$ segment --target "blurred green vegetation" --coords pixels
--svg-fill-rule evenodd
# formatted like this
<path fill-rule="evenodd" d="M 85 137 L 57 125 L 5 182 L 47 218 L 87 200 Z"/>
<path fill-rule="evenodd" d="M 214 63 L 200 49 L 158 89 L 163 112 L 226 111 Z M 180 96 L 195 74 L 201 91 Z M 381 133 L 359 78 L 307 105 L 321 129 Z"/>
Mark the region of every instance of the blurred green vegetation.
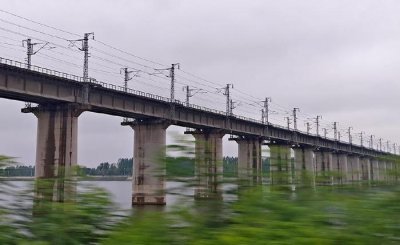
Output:
<path fill-rule="evenodd" d="M 238 197 L 228 201 L 216 200 L 182 201 L 168 208 L 135 207 L 132 215 L 118 216 L 109 196 L 104 190 L 88 186 L 85 190 L 78 191 L 62 202 L 54 202 L 52 196 L 54 185 L 59 179 L 36 182 L 32 207 L 25 207 L 19 204 L 13 206 L 1 205 L 6 202 L 1 198 L 4 194 L 17 196 L 17 198 L 27 198 L 27 194 L 7 193 L 7 182 L 0 183 L 0 244 L 216 244 L 372 244 L 400 244 L 400 188 L 395 185 L 389 186 L 347 185 L 327 186 L 298 186 L 294 189 L 291 185 L 261 186 L 239 186 L 229 193 Z M 193 171 L 180 168 L 191 159 L 186 156 L 169 158 L 169 174 L 184 175 Z M 0 167 L 9 164 L 13 160 L 6 157 L 0 157 Z"/>

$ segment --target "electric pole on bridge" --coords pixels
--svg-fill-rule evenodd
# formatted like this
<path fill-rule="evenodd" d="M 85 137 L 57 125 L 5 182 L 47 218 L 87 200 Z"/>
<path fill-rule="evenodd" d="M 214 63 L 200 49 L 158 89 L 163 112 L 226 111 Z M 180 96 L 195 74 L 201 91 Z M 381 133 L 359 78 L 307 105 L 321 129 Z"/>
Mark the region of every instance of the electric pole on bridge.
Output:
<path fill-rule="evenodd" d="M 382 138 L 379 138 L 379 150 L 382 151 Z"/>
<path fill-rule="evenodd" d="M 120 69 L 120 74 L 123 74 L 124 76 L 124 92 L 127 92 L 128 90 L 128 81 L 132 80 L 134 76 L 135 77 L 137 77 L 140 75 L 137 73 L 141 72 L 139 70 L 129 71 L 129 68 L 125 67 Z M 123 122 L 128 122 L 129 119 L 127 118 L 123 118 Z M 132 74 L 134 75 L 131 75 Z"/>
<path fill-rule="evenodd" d="M 387 152 L 390 153 L 390 147 L 389 142 L 391 141 L 387 140 L 386 142 L 387 148 Z"/>
<path fill-rule="evenodd" d="M 70 44 L 70 46 L 74 46 L 84 53 L 84 59 L 83 74 L 83 78 L 84 82 L 88 82 L 89 74 L 88 75 L 89 67 L 89 56 L 90 58 L 89 49 L 89 39 L 91 36 L 94 41 L 94 33 L 92 32 L 90 33 L 84 33 L 84 38 L 82 39 L 73 40 L 69 40 Z M 76 46 L 75 42 L 81 42 L 81 44 L 80 46 Z"/>
<path fill-rule="evenodd" d="M 171 102 L 175 102 L 175 68 L 180 69 L 180 64 L 178 63 L 176 63 L 171 65 L 171 68 L 169 68 L 170 72 L 171 83 L 170 90 L 170 98 Z"/>
<path fill-rule="evenodd" d="M 324 136 L 325 140 L 327 138 L 327 134 L 328 132 L 326 128 L 323 128 Z"/>
<path fill-rule="evenodd" d="M 231 110 L 231 104 L 230 106 L 231 100 L 230 95 L 230 91 L 231 87 L 233 90 L 233 84 L 226 84 L 225 90 L 223 94 L 224 95 L 226 96 L 226 112 L 227 116 L 229 116 L 233 113 L 229 110 Z"/>
<path fill-rule="evenodd" d="M 351 131 L 353 128 L 352 127 L 348 127 L 348 132 L 347 130 L 348 136 L 349 145 L 350 144 L 352 144 L 352 138 Z"/>
<path fill-rule="evenodd" d="M 31 69 L 32 62 L 31 60 L 32 56 L 36 54 L 41 50 L 50 44 L 48 42 L 44 43 L 32 43 L 32 41 L 29 37 L 28 39 L 22 41 L 22 45 L 24 48 L 26 44 L 27 51 L 26 52 L 27 58 L 26 56 L 27 69 Z M 28 108 L 32 107 L 31 102 L 25 102 L 25 106 Z M 34 46 L 37 45 L 42 45 L 38 50 L 34 51 Z M 55 48 L 53 47 L 47 47 L 50 49 Z"/>
<path fill-rule="evenodd" d="M 285 117 L 285 118 L 287 121 L 287 129 L 290 130 L 290 123 L 291 125 L 290 117 Z"/>
<path fill-rule="evenodd" d="M 236 107 L 240 105 L 240 103 L 234 102 L 231 98 L 230 103 L 230 112 L 231 114 L 229 115 L 233 115 L 233 109 L 237 108 Z"/>
<path fill-rule="evenodd" d="M 83 87 L 83 102 L 85 103 L 89 103 L 89 84 L 87 84 L 89 81 L 89 56 L 90 58 L 89 49 L 89 39 L 91 36 L 94 41 L 94 33 L 92 32 L 90 33 L 85 33 L 83 39 L 71 40 L 69 40 L 70 44 L 70 46 L 74 46 L 84 53 L 83 77 L 83 80 L 85 83 Z M 75 44 L 76 42 L 81 42 L 81 43 L 80 47 Z"/>
<path fill-rule="evenodd" d="M 190 97 L 193 97 L 195 94 L 200 93 L 205 93 L 207 92 L 202 89 L 196 88 L 198 89 L 191 89 L 188 85 L 183 87 L 183 91 L 186 92 L 186 106 L 189 106 L 190 104 L 189 99 L 190 101 Z"/>
<path fill-rule="evenodd" d="M 129 68 L 124 67 L 126 68 L 121 68 L 120 73 L 124 75 L 124 91 L 127 92 L 128 88 L 128 81 L 132 80 L 134 76 L 135 77 L 139 77 L 139 70 L 134 70 L 130 71 Z M 132 76 L 130 75 L 133 74 Z"/>
<path fill-rule="evenodd" d="M 26 54 L 27 56 L 26 60 L 27 64 L 27 69 L 31 69 L 31 57 L 36 54 L 41 50 L 50 44 L 48 42 L 44 43 L 32 43 L 32 41 L 29 37 L 28 39 L 22 41 L 22 46 L 27 48 Z M 37 45 L 42 45 L 38 50 L 34 51 L 34 46 Z M 51 49 L 55 47 L 49 47 Z"/>
<path fill-rule="evenodd" d="M 294 130 L 297 131 L 297 112 L 301 111 L 298 109 L 300 108 L 293 108 L 293 122 Z"/>
<path fill-rule="evenodd" d="M 317 116 L 315 119 L 316 129 L 316 133 L 318 137 L 319 135 L 319 129 L 320 123 L 320 119 L 322 119 L 322 116 L 318 115 Z"/>
<path fill-rule="evenodd" d="M 374 144 L 373 140 L 375 136 L 374 135 L 370 135 L 370 148 L 373 149 Z"/>
<path fill-rule="evenodd" d="M 268 125 L 269 123 L 269 102 L 273 102 L 272 101 L 270 97 L 266 97 L 264 101 L 262 101 L 264 104 L 264 108 L 262 110 L 262 121 L 263 123 Z"/>
<path fill-rule="evenodd" d="M 359 134 L 360 138 L 360 144 L 362 148 L 363 146 L 363 138 L 364 132 L 360 132 Z"/>
<path fill-rule="evenodd" d="M 341 132 L 340 131 L 336 132 L 338 133 L 338 140 L 340 143 L 341 139 Z"/>
<path fill-rule="evenodd" d="M 167 78 L 168 76 L 171 80 L 170 87 L 170 101 L 171 103 L 175 102 L 175 81 L 176 83 L 175 76 L 175 68 L 180 69 L 180 63 L 173 63 L 170 68 L 157 69 L 153 69 L 157 72 L 150 75 L 161 74 L 162 74 L 161 71 L 169 71 L 169 75 L 166 75 Z M 164 73 L 163 75 L 165 75 Z"/>
<path fill-rule="evenodd" d="M 306 122 L 305 125 L 306 123 L 306 129 L 308 136 L 310 133 L 311 127 L 310 122 Z"/>
<path fill-rule="evenodd" d="M 333 124 L 334 135 L 334 139 L 337 140 L 338 140 L 338 136 L 337 125 L 339 123 L 335 122 Z"/>

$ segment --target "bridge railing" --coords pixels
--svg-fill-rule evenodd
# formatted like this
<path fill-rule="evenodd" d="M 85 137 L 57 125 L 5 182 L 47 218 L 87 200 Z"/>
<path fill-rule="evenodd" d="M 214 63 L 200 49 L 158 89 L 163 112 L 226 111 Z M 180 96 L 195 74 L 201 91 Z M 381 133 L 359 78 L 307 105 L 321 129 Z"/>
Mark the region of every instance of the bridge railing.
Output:
<path fill-rule="evenodd" d="M 104 88 L 137 95 L 143 97 L 149 98 L 160 101 L 165 102 L 171 102 L 170 98 L 168 98 L 150 93 L 132 89 L 104 82 L 98 80 L 93 78 L 89 78 L 88 81 L 89 83 L 96 84 Z M 34 65 L 31 65 L 29 70 L 49 75 L 63 78 L 79 82 L 83 82 L 85 81 L 83 77 L 54 70 L 49 69 Z M 0 63 L 25 69 L 28 69 L 28 64 L 22 62 L 16 61 L 9 59 L 0 57 Z M 189 104 L 188 107 L 195 109 L 209 112 L 221 115 L 226 115 L 226 112 L 194 104 Z M 233 117 L 243 120 L 262 124 L 262 121 L 247 117 L 236 115 L 230 115 Z M 175 99 L 173 103 L 178 104 L 182 106 L 187 106 L 186 103 Z M 284 127 L 276 124 L 269 124 L 275 127 L 284 129 Z"/>

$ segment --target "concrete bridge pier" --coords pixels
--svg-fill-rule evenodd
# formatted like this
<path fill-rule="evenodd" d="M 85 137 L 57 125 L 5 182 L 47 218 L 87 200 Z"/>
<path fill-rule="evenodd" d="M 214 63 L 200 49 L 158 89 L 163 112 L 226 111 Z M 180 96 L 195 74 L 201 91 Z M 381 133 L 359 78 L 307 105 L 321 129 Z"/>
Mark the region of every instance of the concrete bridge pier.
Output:
<path fill-rule="evenodd" d="M 340 184 L 346 184 L 349 178 L 348 173 L 348 156 L 347 154 L 339 153 L 337 155 L 337 163 L 338 179 L 338 183 Z"/>
<path fill-rule="evenodd" d="M 330 172 L 332 176 L 332 183 L 335 184 L 339 184 L 340 182 L 340 176 L 339 178 L 340 172 L 340 167 L 341 167 L 339 163 L 339 158 L 337 152 L 333 152 L 332 155 L 331 169 Z"/>
<path fill-rule="evenodd" d="M 293 184 L 293 172 L 291 160 L 291 149 L 290 145 L 280 144 L 275 144 L 273 143 L 268 145 L 270 149 L 270 180 L 271 184 L 288 184 L 286 183 Z"/>
<path fill-rule="evenodd" d="M 348 170 L 351 177 L 350 181 L 353 182 L 359 182 L 361 179 L 361 171 L 360 160 L 359 156 L 355 155 L 352 155 L 350 158 L 349 164 L 349 168 Z"/>
<path fill-rule="evenodd" d="M 370 182 L 369 181 L 371 180 L 371 162 L 369 158 L 367 157 L 363 157 L 361 158 L 360 159 L 360 174 L 361 180 Z"/>
<path fill-rule="evenodd" d="M 134 131 L 134 155 L 133 160 L 134 164 L 133 169 L 132 205 L 166 205 L 165 192 L 165 161 L 166 139 L 166 130 L 169 125 L 165 120 L 136 120 L 132 122 L 124 123 L 122 125 L 130 125 Z"/>
<path fill-rule="evenodd" d="M 316 177 L 318 178 L 318 182 L 320 182 L 323 184 L 333 184 L 332 168 L 333 164 L 333 153 L 328 151 L 327 151 L 320 150 L 315 152 L 316 173 Z"/>
<path fill-rule="evenodd" d="M 379 180 L 383 182 L 386 181 L 387 181 L 386 165 L 386 161 L 384 160 L 379 160 L 379 168 L 380 178 Z"/>
<path fill-rule="evenodd" d="M 198 182 L 194 195 L 195 199 L 222 199 L 222 192 L 220 186 L 222 181 L 223 167 L 223 162 L 222 139 L 225 133 L 220 130 L 206 129 L 189 132 L 195 137 L 195 174 Z"/>
<path fill-rule="evenodd" d="M 393 179 L 394 181 L 392 173 L 393 169 L 393 165 L 392 161 L 387 161 L 386 164 L 386 170 L 387 182 L 389 183 L 393 183 Z"/>
<path fill-rule="evenodd" d="M 37 133 L 36 159 L 35 168 L 35 177 L 38 179 L 47 179 L 45 185 L 38 184 L 38 191 L 43 193 L 43 188 L 50 188 L 46 192 L 53 197 L 46 197 L 55 201 L 63 201 L 67 199 L 75 193 L 75 186 L 71 183 L 74 172 L 74 168 L 77 164 L 77 136 L 78 118 L 82 111 L 79 107 L 73 104 L 41 104 L 37 107 L 22 108 L 22 113 L 32 113 L 38 118 Z"/>
<path fill-rule="evenodd" d="M 305 147 L 297 147 L 299 148 L 294 148 L 294 161 L 295 175 L 296 183 L 310 185 L 314 186 L 315 184 L 315 166 L 313 158 L 313 152 L 311 148 Z"/>
<path fill-rule="evenodd" d="M 374 181 L 379 181 L 380 177 L 379 166 L 379 161 L 377 159 L 373 158 L 372 160 L 371 158 L 371 179 Z"/>
<path fill-rule="evenodd" d="M 262 139 L 255 137 L 239 137 L 234 139 L 238 144 L 238 177 L 243 180 L 249 180 L 254 184 L 262 182 L 262 152 L 261 148 L 262 144 Z"/>

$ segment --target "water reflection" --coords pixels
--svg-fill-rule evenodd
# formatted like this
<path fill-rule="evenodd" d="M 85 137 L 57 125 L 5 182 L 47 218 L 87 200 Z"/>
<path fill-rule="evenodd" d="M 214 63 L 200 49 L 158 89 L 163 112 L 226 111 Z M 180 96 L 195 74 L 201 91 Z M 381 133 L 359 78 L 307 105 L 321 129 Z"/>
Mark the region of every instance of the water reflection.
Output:
<path fill-rule="evenodd" d="M 90 186 L 104 188 L 104 190 L 110 193 L 112 202 L 120 209 L 127 210 L 132 209 L 131 199 L 132 187 L 132 183 L 130 180 L 122 181 L 100 181 L 95 180 L 91 181 L 76 181 L 77 192 L 83 192 Z M 167 203 L 166 207 L 167 209 L 177 204 L 181 205 L 188 204 L 193 204 L 194 200 L 195 187 L 187 184 L 187 182 L 167 181 L 166 183 L 167 193 L 166 197 Z M 25 202 L 27 204 L 33 200 L 35 196 L 33 190 L 35 190 L 35 183 L 32 179 L 28 181 L 7 181 L 12 184 L 9 192 L 0 194 L 1 199 L 7 200 L 11 203 L 16 202 L 19 196 L 18 193 L 23 193 Z M 60 189 L 54 188 L 50 188 L 50 186 L 56 186 L 56 183 L 54 180 L 45 181 L 36 186 L 36 190 L 39 195 L 37 200 L 48 201 L 60 201 L 60 199 L 53 199 L 55 198 L 61 198 Z M 224 183 L 220 185 L 223 191 L 222 197 L 226 202 L 230 202 L 236 200 L 237 196 L 231 192 L 238 186 L 236 184 Z"/>

